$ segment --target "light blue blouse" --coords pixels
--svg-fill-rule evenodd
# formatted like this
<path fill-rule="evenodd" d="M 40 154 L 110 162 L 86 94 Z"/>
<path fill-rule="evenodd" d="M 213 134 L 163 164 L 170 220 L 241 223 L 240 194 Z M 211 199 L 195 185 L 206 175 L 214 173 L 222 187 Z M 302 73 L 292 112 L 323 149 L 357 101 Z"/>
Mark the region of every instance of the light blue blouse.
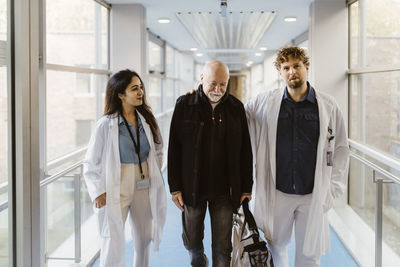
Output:
<path fill-rule="evenodd" d="M 119 145 L 120 159 L 121 163 L 131 163 L 138 164 L 139 160 L 133 143 L 127 128 L 125 124 L 124 120 L 120 114 L 119 116 Z M 141 121 L 140 117 L 138 115 L 138 126 L 140 142 L 140 158 L 142 163 L 147 160 L 150 149 L 150 145 Z M 137 144 L 137 134 L 135 129 L 132 124 L 128 122 L 128 126 L 129 126 L 135 141 Z"/>

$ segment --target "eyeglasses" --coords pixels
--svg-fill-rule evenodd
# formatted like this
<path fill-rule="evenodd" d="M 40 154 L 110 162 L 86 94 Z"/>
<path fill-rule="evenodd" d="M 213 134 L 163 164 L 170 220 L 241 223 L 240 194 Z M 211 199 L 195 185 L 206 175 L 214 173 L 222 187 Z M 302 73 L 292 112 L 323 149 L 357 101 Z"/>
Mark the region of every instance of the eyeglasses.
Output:
<path fill-rule="evenodd" d="M 209 87 L 213 88 L 217 88 L 215 87 L 220 86 L 218 87 L 222 89 L 226 88 L 227 84 L 228 83 L 219 83 L 214 81 L 210 82 L 209 81 L 205 81 Z"/>

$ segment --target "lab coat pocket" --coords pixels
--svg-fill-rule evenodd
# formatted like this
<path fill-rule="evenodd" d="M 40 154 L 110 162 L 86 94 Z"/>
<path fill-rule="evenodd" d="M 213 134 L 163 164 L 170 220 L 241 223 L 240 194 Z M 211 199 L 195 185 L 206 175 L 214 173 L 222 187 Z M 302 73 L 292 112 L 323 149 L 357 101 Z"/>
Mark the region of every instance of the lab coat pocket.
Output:
<path fill-rule="evenodd" d="M 108 209 L 107 205 L 99 209 L 98 210 L 98 227 L 100 236 L 104 238 L 105 237 L 110 237 L 110 232 L 109 228 L 108 219 L 107 213 L 108 213 L 107 209 Z"/>

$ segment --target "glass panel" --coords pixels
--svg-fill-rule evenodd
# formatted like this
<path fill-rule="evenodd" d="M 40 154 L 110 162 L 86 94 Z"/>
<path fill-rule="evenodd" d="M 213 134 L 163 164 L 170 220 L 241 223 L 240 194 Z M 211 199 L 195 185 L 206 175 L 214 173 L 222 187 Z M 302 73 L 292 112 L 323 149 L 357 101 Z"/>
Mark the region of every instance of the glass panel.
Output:
<path fill-rule="evenodd" d="M 154 115 L 155 115 L 161 112 L 161 79 L 156 77 L 149 77 L 149 84 L 145 87 L 147 94 L 146 100 L 148 101 L 148 105 L 150 106 L 152 110 Z"/>
<path fill-rule="evenodd" d="M 8 209 L 4 209 L 6 210 L 0 211 L 0 266 L 8 266 L 8 252 L 9 254 L 8 247 L 9 243 L 8 240 L 9 236 L 8 229 Z"/>
<path fill-rule="evenodd" d="M 47 125 L 47 160 L 50 161 L 69 153 L 87 144 L 90 137 L 91 127 L 96 119 L 96 91 L 102 95 L 105 89 L 108 77 L 103 75 L 80 73 L 66 72 L 47 70 L 47 108 L 46 113 Z M 98 109 L 102 112 L 103 102 L 102 100 Z"/>
<path fill-rule="evenodd" d="M 372 170 L 357 161 L 358 160 L 351 159 L 350 164 L 350 170 L 349 191 L 350 189 L 349 203 L 355 212 L 375 231 L 375 209 L 376 185 L 373 181 L 373 177 Z M 383 184 L 383 241 L 392 248 L 400 257 L 400 184 Z M 384 169 L 391 172 L 397 176 L 400 176 L 400 171 L 385 167 Z M 384 178 L 377 175 L 376 178 Z M 400 150 L 398 152 L 400 155 Z"/>
<path fill-rule="evenodd" d="M 356 213 L 369 225 L 371 229 L 375 230 L 375 206 L 376 186 L 373 182 L 372 173 L 371 169 L 366 167 L 358 161 L 350 157 L 349 180 L 349 204 Z"/>
<path fill-rule="evenodd" d="M 108 69 L 108 10 L 92 0 L 52 0 L 46 2 L 46 38 L 47 44 L 46 51 L 48 63 L 95 68 Z"/>
<path fill-rule="evenodd" d="M 8 159 L 9 157 L 8 142 L 8 79 L 7 75 L 9 66 L 7 66 L 7 46 L 8 14 L 7 16 L 8 11 L 7 0 L 0 0 L 0 205 L 5 204 L 8 199 L 8 190 L 7 186 L 8 180 Z M 8 228 L 8 208 L 0 208 L 0 266 L 8 266 L 8 247 L 9 243 L 8 241 L 9 237 Z"/>
<path fill-rule="evenodd" d="M 162 61 L 163 51 L 162 53 L 163 48 L 157 44 L 153 42 L 149 41 L 149 67 L 150 73 L 158 72 L 162 72 L 164 71 L 163 66 L 163 59 Z"/>
<path fill-rule="evenodd" d="M 350 13 L 350 43 L 349 41 L 350 49 L 350 67 L 354 67 L 362 65 L 359 62 L 359 56 L 358 52 L 360 48 L 360 39 L 359 32 L 360 28 L 359 17 L 359 4 L 360 3 L 356 2 L 355 3 L 351 5 L 349 9 Z"/>
<path fill-rule="evenodd" d="M 163 106 L 164 110 L 162 111 L 166 111 L 174 107 L 175 101 L 175 93 L 174 95 L 175 89 L 175 81 L 172 79 L 166 79 L 165 82 L 166 84 L 164 93 L 163 98 L 164 103 Z"/>
<path fill-rule="evenodd" d="M 47 227 L 46 242 L 47 254 L 51 257 L 61 257 L 66 258 L 74 256 L 74 245 L 62 246 L 67 239 L 73 235 L 74 231 L 74 177 L 63 177 L 45 187 L 46 197 L 46 229 Z"/>
<path fill-rule="evenodd" d="M 365 0 L 357 3 L 351 6 L 350 14 L 351 26 L 350 24 L 351 34 L 351 48 L 350 52 L 351 56 L 351 67 L 360 66 L 400 65 L 400 50 L 398 49 L 400 45 L 400 23 L 397 16 L 400 12 L 400 2 L 397 0 Z"/>
<path fill-rule="evenodd" d="M 350 94 L 350 137 L 355 140 L 368 145 L 378 150 L 390 154 L 395 157 L 400 159 L 400 153 L 397 153 L 400 142 L 400 72 L 387 72 L 383 73 L 375 73 L 359 75 L 351 75 Z"/>
<path fill-rule="evenodd" d="M 383 239 L 386 244 L 390 246 L 397 255 L 400 256 L 400 184 L 384 184 L 383 187 Z M 400 176 L 400 171 L 393 170 L 396 176 Z"/>
<path fill-rule="evenodd" d="M 166 76 L 170 78 L 174 78 L 176 77 L 175 72 L 175 52 L 173 48 L 167 45 L 166 48 Z"/>

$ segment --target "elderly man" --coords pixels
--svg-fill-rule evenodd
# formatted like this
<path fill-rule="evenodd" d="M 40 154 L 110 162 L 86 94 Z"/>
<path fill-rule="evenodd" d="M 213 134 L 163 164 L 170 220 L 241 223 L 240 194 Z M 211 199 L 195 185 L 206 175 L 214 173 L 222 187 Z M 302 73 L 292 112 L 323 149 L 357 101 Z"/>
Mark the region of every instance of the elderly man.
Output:
<path fill-rule="evenodd" d="M 168 180 L 173 202 L 182 212 L 183 232 L 182 236 L 184 244 L 190 255 L 192 266 L 208 266 L 208 260 L 204 253 L 203 243 L 204 229 L 204 218 L 208 204 L 211 219 L 212 241 L 212 256 L 213 266 L 229 267 L 230 263 L 232 247 L 231 241 L 232 223 L 232 214 L 237 210 L 244 198 L 251 199 L 252 181 L 252 155 L 247 123 L 243 104 L 237 99 L 226 92 L 229 78 L 229 71 L 226 65 L 218 61 L 213 61 L 206 64 L 201 75 L 201 84 L 194 93 L 182 96 L 177 100 L 171 124 L 169 141 L 168 162 Z"/>
<path fill-rule="evenodd" d="M 309 60 L 303 49 L 296 47 L 285 47 L 277 53 L 275 65 L 286 83 L 286 87 L 261 94 L 246 106 L 246 112 L 249 120 L 250 132 L 256 164 L 256 192 L 254 209 L 256 221 L 270 242 L 275 266 L 280 267 L 288 266 L 287 244 L 289 243 L 293 227 L 296 241 L 295 266 L 309 267 L 319 266 L 320 258 L 329 248 L 329 230 L 327 216 L 327 211 L 332 207 L 333 199 L 338 197 L 346 190 L 349 156 L 348 142 L 342 115 L 333 97 L 316 90 L 307 82 Z"/>

